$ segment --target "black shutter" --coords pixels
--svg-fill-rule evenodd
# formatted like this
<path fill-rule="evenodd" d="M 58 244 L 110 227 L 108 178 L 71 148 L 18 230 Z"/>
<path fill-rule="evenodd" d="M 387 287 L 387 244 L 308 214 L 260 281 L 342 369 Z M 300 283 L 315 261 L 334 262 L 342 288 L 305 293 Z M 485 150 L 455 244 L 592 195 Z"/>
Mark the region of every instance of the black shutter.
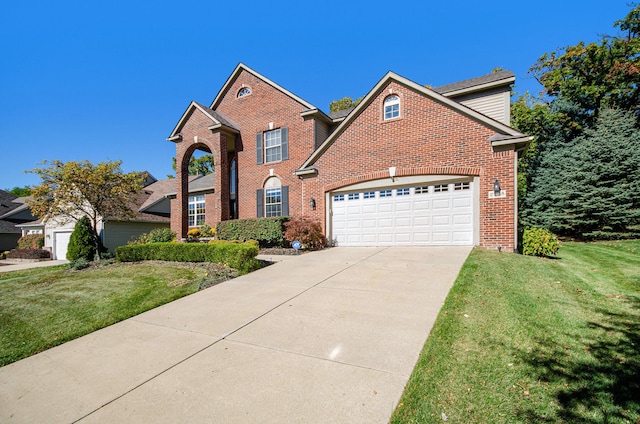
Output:
<path fill-rule="evenodd" d="M 257 218 L 259 218 L 263 217 L 263 190 L 258 188 L 257 193 Z"/>
<path fill-rule="evenodd" d="M 281 142 L 282 160 L 287 160 L 289 159 L 288 152 L 288 127 L 285 127 L 281 129 Z"/>
<path fill-rule="evenodd" d="M 282 199 L 281 197 L 282 205 L 282 216 L 288 216 L 289 214 L 289 188 L 288 186 L 284 186 L 282 187 L 281 188 L 281 193 Z"/>
<path fill-rule="evenodd" d="M 263 162 L 263 134 L 259 132 L 256 136 L 256 158 L 257 156 L 256 163 L 258 164 L 262 164 Z"/>

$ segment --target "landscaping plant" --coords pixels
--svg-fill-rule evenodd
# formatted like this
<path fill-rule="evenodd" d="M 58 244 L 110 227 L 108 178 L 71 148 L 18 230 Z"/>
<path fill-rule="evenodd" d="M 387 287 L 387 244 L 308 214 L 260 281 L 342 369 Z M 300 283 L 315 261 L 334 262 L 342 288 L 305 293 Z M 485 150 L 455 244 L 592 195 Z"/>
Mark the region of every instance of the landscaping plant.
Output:
<path fill-rule="evenodd" d="M 555 256 L 560 248 L 560 242 L 556 235 L 545 229 L 541 228 L 532 228 L 528 227 L 524 229 L 523 236 L 523 254 L 533 256 Z"/>
<path fill-rule="evenodd" d="M 78 220 L 70 237 L 66 257 L 68 260 L 73 261 L 82 258 L 88 261 L 92 261 L 96 256 L 97 250 L 95 246 L 99 244 L 95 239 L 95 234 L 92 228 L 90 220 L 85 216 L 84 216 Z"/>
<path fill-rule="evenodd" d="M 325 247 L 326 243 L 326 239 L 323 233 L 321 224 L 320 223 L 309 218 L 301 217 L 293 217 L 290 221 L 285 223 L 286 230 L 284 236 L 286 240 L 290 243 L 296 240 L 300 242 L 305 249 L 316 250 Z"/>

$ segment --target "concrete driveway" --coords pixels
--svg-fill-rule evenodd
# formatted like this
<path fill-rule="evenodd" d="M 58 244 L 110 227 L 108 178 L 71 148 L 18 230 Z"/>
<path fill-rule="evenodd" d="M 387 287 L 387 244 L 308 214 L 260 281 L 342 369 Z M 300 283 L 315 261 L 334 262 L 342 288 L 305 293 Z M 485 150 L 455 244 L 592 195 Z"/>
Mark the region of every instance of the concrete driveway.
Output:
<path fill-rule="evenodd" d="M 471 248 L 467 247 L 415 247 L 407 248 L 335 248 L 288 258 L 271 266 L 176 301 L 0 369 L 0 423 L 126 423 L 388 423 L 443 302 Z"/>

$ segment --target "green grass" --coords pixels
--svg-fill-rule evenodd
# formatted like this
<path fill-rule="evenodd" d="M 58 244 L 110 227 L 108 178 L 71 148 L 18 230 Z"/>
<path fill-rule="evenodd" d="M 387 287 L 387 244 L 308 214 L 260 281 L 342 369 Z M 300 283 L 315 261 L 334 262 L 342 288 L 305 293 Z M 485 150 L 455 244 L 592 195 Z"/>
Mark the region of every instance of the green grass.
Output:
<path fill-rule="evenodd" d="M 207 277 L 205 269 L 180 267 L 167 264 L 143 264 L 118 264 L 78 271 L 67 270 L 66 266 L 50 268 L 40 268 L 23 271 L 0 273 L 0 366 L 10 363 L 130 317 L 196 291 L 200 283 Z"/>
<path fill-rule="evenodd" d="M 640 417 L 640 240 L 615 242 L 562 244 L 558 259 L 544 259 L 475 249 L 464 266 L 443 307 L 392 419 L 391 423 L 443 423 L 443 413 L 450 423 L 638 423 Z"/>

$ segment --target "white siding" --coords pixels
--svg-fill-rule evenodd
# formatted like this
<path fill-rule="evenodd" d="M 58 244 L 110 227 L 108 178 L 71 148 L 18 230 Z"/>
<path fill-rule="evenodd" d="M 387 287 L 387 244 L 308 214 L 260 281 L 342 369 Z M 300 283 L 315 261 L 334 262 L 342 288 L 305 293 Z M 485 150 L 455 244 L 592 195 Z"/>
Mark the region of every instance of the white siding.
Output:
<path fill-rule="evenodd" d="M 456 101 L 462 104 L 502 123 L 506 125 L 510 125 L 510 92 L 508 87 L 475 93 L 455 98 Z"/>

